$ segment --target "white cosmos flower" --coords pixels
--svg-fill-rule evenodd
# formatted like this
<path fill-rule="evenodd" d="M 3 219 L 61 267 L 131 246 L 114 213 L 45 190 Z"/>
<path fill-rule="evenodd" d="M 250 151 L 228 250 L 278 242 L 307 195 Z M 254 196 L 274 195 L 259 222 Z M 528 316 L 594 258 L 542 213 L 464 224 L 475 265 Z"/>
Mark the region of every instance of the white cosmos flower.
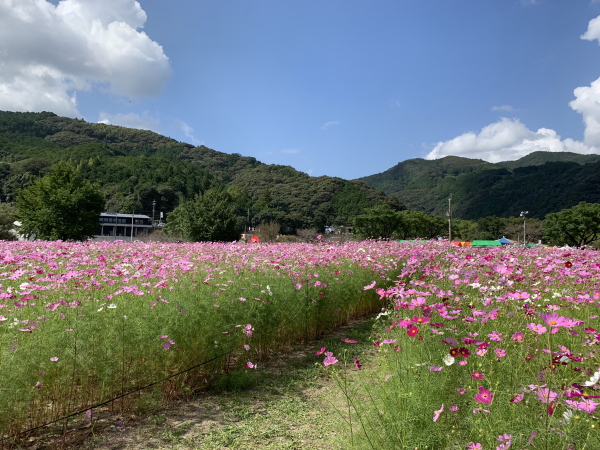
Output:
<path fill-rule="evenodd" d="M 113 309 L 117 308 L 117 305 L 113 303 L 112 303 L 106 308 Z"/>
<path fill-rule="evenodd" d="M 101 312 L 103 309 L 103 307 L 100 307 L 97 311 L 97 312 Z"/>
<path fill-rule="evenodd" d="M 600 379 L 600 368 L 599 370 L 595 372 L 593 376 L 589 380 L 584 383 L 585 384 L 583 385 L 588 387 L 596 385 Z"/>
<path fill-rule="evenodd" d="M 444 357 L 443 361 L 445 365 L 449 366 L 455 363 L 455 358 L 450 355 L 446 355 L 448 356 Z"/>
<path fill-rule="evenodd" d="M 566 409 L 568 410 L 564 411 L 563 416 L 565 420 L 566 423 L 569 423 L 573 415 L 573 411 L 570 409 Z"/>

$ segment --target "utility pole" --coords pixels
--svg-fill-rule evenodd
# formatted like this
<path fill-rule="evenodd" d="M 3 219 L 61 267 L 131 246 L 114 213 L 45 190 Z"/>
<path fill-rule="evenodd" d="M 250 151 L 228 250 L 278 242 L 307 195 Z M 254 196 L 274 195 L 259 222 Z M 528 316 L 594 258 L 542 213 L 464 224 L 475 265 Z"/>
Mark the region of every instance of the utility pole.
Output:
<path fill-rule="evenodd" d="M 153 208 L 152 213 L 152 225 L 154 228 L 155 218 L 155 212 L 156 200 L 153 200 L 152 204 Z"/>
<path fill-rule="evenodd" d="M 452 197 L 452 193 L 450 193 L 450 195 L 448 199 L 448 212 L 447 210 L 448 222 L 449 226 L 448 241 L 451 242 L 452 240 L 452 208 L 451 203 Z"/>
<path fill-rule="evenodd" d="M 523 211 L 520 213 L 520 217 L 522 217 L 524 222 L 523 223 L 523 245 L 527 244 L 526 243 L 526 216 L 528 213 L 528 211 Z"/>
<path fill-rule="evenodd" d="M 134 214 L 135 214 L 133 210 L 132 212 L 132 222 L 131 233 L 131 237 L 130 241 L 133 242 L 134 228 Z"/>

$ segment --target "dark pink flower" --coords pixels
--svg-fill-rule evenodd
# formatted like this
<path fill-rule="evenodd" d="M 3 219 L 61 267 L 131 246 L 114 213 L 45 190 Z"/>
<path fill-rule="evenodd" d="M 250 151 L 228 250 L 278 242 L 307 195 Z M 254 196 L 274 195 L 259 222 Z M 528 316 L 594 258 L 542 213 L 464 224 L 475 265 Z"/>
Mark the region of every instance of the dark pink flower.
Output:
<path fill-rule="evenodd" d="M 477 403 L 490 404 L 492 403 L 494 393 L 493 393 L 489 390 L 484 388 L 483 386 L 479 386 L 478 388 L 479 392 L 480 393 L 476 394 L 474 399 Z"/>

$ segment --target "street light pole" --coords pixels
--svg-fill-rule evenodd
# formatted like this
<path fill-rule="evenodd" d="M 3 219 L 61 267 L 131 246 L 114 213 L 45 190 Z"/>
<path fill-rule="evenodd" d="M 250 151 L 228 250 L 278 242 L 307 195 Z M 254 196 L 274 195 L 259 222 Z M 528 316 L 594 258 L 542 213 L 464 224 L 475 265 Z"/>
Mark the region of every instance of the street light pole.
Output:
<path fill-rule="evenodd" d="M 452 195 L 450 192 L 450 195 L 448 199 L 448 210 L 447 214 L 448 218 L 449 226 L 448 241 L 451 242 L 452 240 L 452 207 L 451 205 Z"/>
<path fill-rule="evenodd" d="M 523 245 L 526 245 L 526 216 L 528 213 L 528 211 L 522 211 L 520 215 L 520 217 L 522 217 L 524 222 L 523 225 L 524 234 L 523 235 Z"/>
<path fill-rule="evenodd" d="M 153 200 L 152 204 L 153 208 L 152 213 L 152 225 L 154 228 L 155 218 L 155 212 L 156 200 Z"/>

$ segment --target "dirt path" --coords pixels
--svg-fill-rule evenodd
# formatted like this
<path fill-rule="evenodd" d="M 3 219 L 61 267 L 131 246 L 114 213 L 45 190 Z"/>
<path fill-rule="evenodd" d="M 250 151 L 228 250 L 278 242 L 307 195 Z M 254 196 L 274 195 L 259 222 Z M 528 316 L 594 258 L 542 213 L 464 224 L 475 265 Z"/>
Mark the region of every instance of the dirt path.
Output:
<path fill-rule="evenodd" d="M 265 366 L 258 369 L 254 378 L 240 381 L 246 386 L 231 386 L 228 378 L 223 378 L 220 385 L 187 401 L 180 401 L 144 416 L 103 416 L 93 425 L 74 422 L 66 431 L 57 429 L 30 442 L 27 448 L 38 450 L 62 448 L 67 449 L 110 449 L 114 450 L 171 449 L 181 450 L 238 448 L 253 449 L 345 449 L 344 420 L 336 410 L 345 408 L 344 398 L 335 381 L 323 367 L 321 358 L 313 354 L 320 348 L 339 349 L 349 346 L 340 342 L 346 337 L 360 341 L 351 347 L 352 355 L 371 353 L 373 348 L 369 338 L 373 322 L 369 320 L 358 320 L 307 346 L 297 346 L 284 353 L 274 354 Z"/>

